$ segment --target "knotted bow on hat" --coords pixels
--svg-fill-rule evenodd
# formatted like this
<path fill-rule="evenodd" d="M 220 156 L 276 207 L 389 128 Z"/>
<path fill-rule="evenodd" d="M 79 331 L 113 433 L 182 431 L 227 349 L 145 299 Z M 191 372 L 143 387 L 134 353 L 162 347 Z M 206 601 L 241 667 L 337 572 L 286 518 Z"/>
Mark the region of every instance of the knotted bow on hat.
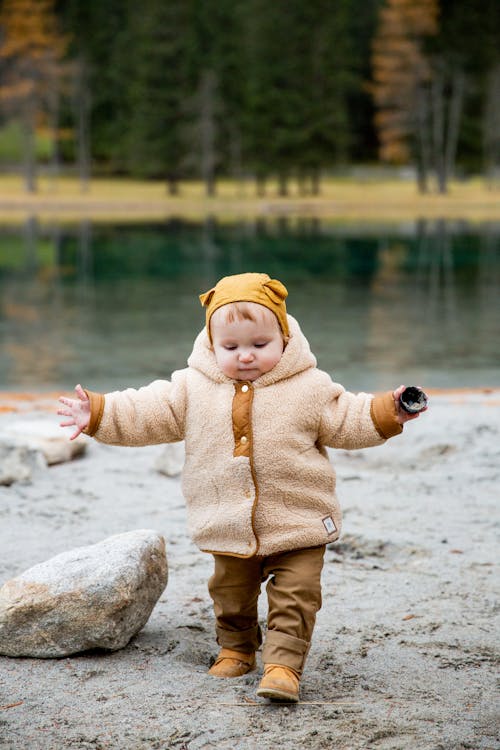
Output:
<path fill-rule="evenodd" d="M 288 295 L 286 287 L 278 280 L 270 278 L 267 274 L 257 273 L 246 273 L 224 277 L 211 290 L 199 296 L 202 306 L 206 307 L 206 326 L 208 335 L 211 342 L 210 325 L 211 316 L 219 308 L 227 304 L 244 301 L 260 304 L 271 310 L 276 316 L 281 329 L 284 336 L 288 336 L 289 332 L 285 300 Z"/>

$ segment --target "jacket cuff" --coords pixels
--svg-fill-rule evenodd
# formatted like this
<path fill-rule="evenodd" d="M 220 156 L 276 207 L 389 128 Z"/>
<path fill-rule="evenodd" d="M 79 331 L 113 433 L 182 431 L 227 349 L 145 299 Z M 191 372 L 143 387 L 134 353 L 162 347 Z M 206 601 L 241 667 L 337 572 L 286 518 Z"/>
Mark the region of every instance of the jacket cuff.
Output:
<path fill-rule="evenodd" d="M 392 392 L 388 392 L 374 396 L 371 403 L 370 412 L 372 420 L 377 431 L 382 438 L 387 439 L 401 433 L 404 427 L 397 421 L 397 413 Z"/>
<path fill-rule="evenodd" d="M 85 390 L 85 392 L 89 399 L 91 412 L 88 426 L 83 431 L 85 435 L 94 436 L 98 429 L 101 421 L 104 409 L 105 401 L 104 395 Z"/>

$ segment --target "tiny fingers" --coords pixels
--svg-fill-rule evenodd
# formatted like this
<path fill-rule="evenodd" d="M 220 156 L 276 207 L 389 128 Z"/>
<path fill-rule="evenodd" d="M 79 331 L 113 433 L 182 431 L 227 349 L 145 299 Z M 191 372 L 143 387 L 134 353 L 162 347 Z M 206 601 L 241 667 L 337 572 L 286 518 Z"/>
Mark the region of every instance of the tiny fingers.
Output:
<path fill-rule="evenodd" d="M 88 399 L 87 395 L 80 384 L 79 384 L 75 387 L 75 391 L 78 396 L 79 399 L 83 401 L 87 401 Z"/>
<path fill-rule="evenodd" d="M 416 419 L 420 416 L 420 412 L 411 414 L 405 413 L 405 421 L 411 421 Z"/>

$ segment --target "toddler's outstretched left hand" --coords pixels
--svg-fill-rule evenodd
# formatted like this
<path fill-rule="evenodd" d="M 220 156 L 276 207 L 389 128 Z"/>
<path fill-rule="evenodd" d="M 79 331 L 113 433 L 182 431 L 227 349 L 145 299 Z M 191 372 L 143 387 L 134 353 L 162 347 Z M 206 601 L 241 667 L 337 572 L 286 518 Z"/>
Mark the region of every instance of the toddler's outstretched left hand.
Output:
<path fill-rule="evenodd" d="M 418 418 L 420 414 L 427 410 L 428 407 L 426 406 L 419 412 L 412 414 L 408 413 L 401 407 L 399 399 L 401 394 L 404 390 L 406 386 L 401 384 L 393 393 L 394 400 L 397 414 L 397 419 L 400 424 L 403 424 L 408 421 Z"/>
<path fill-rule="evenodd" d="M 75 430 L 69 440 L 73 440 L 80 435 L 83 430 L 87 427 L 90 419 L 90 400 L 80 384 L 74 388 L 78 399 L 72 399 L 64 397 L 59 397 L 59 402 L 65 406 L 58 409 L 57 414 L 63 416 L 68 417 L 67 421 L 61 422 L 60 427 L 74 426 Z"/>

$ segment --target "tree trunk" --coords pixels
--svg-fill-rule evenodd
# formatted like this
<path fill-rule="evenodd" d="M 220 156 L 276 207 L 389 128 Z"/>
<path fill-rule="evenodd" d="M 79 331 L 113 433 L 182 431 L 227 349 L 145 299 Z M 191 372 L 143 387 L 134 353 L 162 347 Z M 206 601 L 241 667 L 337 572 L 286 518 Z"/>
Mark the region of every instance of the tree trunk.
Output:
<path fill-rule="evenodd" d="M 449 180 L 454 177 L 458 141 L 465 90 L 465 75 L 462 69 L 459 68 L 453 72 L 451 96 L 449 107 L 447 135 L 444 156 L 446 174 Z"/>
<path fill-rule="evenodd" d="M 311 184 L 312 196 L 316 196 L 320 195 L 321 191 L 321 173 L 319 168 L 312 169 L 311 180 Z"/>
<path fill-rule="evenodd" d="M 23 119 L 24 161 L 24 175 L 26 192 L 31 193 L 37 193 L 36 156 L 35 121 L 35 110 L 36 108 L 34 100 L 27 101 L 26 110 Z"/>
<path fill-rule="evenodd" d="M 417 156 L 416 160 L 417 172 L 417 181 L 419 192 L 425 195 L 428 191 L 428 181 L 430 157 L 430 146 L 428 128 L 428 95 L 423 85 L 420 85 L 417 92 Z"/>
<path fill-rule="evenodd" d="M 242 149 L 242 142 L 241 133 L 238 127 L 230 124 L 229 128 L 230 136 L 230 142 L 229 146 L 231 170 L 232 176 L 238 188 L 238 193 L 240 197 L 244 197 L 245 192 L 244 187 Z"/>
<path fill-rule="evenodd" d="M 170 175 L 167 178 L 167 191 L 170 196 L 177 196 L 179 193 L 178 179 L 174 176 Z"/>
<path fill-rule="evenodd" d="M 82 193 L 88 192 L 90 184 L 90 164 L 91 160 L 90 151 L 90 107 L 91 95 L 89 83 L 88 66 L 84 56 L 80 55 L 77 61 L 76 66 L 75 107 L 76 111 L 77 131 L 77 136 L 78 170 L 80 181 L 80 188 Z"/>
<path fill-rule="evenodd" d="M 432 114 L 432 153 L 433 167 L 436 175 L 439 193 L 443 194 L 447 192 L 447 177 L 445 169 L 444 150 L 444 133 L 445 127 L 444 104 L 444 74 L 442 62 L 438 62 L 435 68 L 431 88 Z"/>
<path fill-rule="evenodd" d="M 483 123 L 483 139 L 484 169 L 487 182 L 489 188 L 493 189 L 495 182 L 495 176 L 500 167 L 500 64 L 498 64 L 489 72 Z"/>
<path fill-rule="evenodd" d="M 216 140 L 215 104 L 217 89 L 217 78 L 215 73 L 209 70 L 203 73 L 201 81 L 200 102 L 201 151 L 201 173 L 205 186 L 206 194 L 211 197 L 215 195 L 216 191 L 215 173 L 216 161 L 217 161 L 215 144 Z"/>
<path fill-rule="evenodd" d="M 51 89 L 49 93 L 52 142 L 51 165 L 51 176 L 52 188 L 55 192 L 57 188 L 57 180 L 59 176 L 60 168 L 59 126 L 60 102 L 60 93 L 57 77 L 53 77 L 51 83 Z"/>
<path fill-rule="evenodd" d="M 287 197 L 289 193 L 288 188 L 288 174 L 281 172 L 279 175 L 279 197 Z"/>
<path fill-rule="evenodd" d="M 297 177 L 298 188 L 299 196 L 303 197 L 307 196 L 308 192 L 307 185 L 308 175 L 302 170 L 300 170 Z"/>

